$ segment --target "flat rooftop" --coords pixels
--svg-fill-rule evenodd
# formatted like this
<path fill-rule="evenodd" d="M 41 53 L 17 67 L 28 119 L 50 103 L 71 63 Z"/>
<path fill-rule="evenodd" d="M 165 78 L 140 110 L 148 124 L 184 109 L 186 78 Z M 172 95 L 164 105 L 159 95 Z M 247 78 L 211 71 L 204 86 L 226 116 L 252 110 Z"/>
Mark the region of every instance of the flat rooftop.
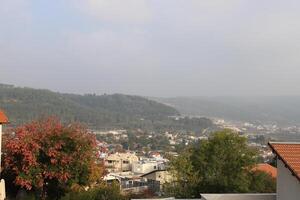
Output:
<path fill-rule="evenodd" d="M 201 200 L 276 200 L 276 194 L 201 194 Z"/>

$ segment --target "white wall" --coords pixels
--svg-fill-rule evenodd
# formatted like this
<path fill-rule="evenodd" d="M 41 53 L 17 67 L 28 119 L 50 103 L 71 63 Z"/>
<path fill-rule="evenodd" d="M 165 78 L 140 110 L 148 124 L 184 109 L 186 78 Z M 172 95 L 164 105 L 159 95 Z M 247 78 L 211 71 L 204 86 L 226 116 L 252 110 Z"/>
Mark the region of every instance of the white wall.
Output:
<path fill-rule="evenodd" d="M 292 175 L 291 171 L 287 168 L 286 168 L 284 164 L 281 160 L 277 159 L 277 168 L 278 172 L 277 179 L 277 200 L 299 200 L 300 198 L 300 183 L 296 177 Z"/>
<path fill-rule="evenodd" d="M 139 162 L 134 162 L 132 165 L 132 171 L 135 173 L 141 173 L 143 174 L 148 173 L 150 172 L 158 169 L 158 163 L 156 162 L 145 162 L 147 163 Z"/>

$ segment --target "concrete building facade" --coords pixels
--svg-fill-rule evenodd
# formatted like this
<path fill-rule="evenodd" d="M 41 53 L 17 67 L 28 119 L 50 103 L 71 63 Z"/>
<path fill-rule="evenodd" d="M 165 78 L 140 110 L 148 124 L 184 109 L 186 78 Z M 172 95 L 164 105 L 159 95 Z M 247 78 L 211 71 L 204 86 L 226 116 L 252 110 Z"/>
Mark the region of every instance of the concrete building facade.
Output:
<path fill-rule="evenodd" d="M 300 183 L 295 176 L 293 176 L 291 172 L 285 165 L 281 160 L 277 159 L 277 167 L 278 171 L 277 180 L 277 200 L 299 200 L 300 198 Z"/>
<path fill-rule="evenodd" d="M 270 142 L 269 145 L 277 157 L 277 200 L 300 200 L 300 143 L 292 142 Z"/>
<path fill-rule="evenodd" d="M 138 161 L 139 160 L 138 156 L 136 156 L 134 152 L 127 152 L 125 153 L 115 153 L 108 156 L 105 160 L 105 165 L 107 168 L 109 172 L 122 172 L 131 171 L 132 169 L 132 165 L 133 163 Z"/>

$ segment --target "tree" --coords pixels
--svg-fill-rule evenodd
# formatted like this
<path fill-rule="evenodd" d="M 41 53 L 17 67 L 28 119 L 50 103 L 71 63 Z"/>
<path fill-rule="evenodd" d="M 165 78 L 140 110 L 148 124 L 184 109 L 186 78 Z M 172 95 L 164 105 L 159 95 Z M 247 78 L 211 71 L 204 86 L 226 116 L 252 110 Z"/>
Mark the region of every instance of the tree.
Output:
<path fill-rule="evenodd" d="M 192 152 L 192 148 L 188 148 L 181 152 L 180 156 L 176 158 L 174 158 L 170 157 L 170 166 L 169 171 L 173 174 L 174 180 L 173 182 L 165 184 L 164 191 L 167 195 L 174 196 L 178 198 L 193 198 L 197 197 L 196 191 L 197 191 L 196 187 L 199 182 L 199 178 L 195 175 L 195 170 L 190 158 Z"/>
<path fill-rule="evenodd" d="M 168 187 L 168 191 L 174 192 L 170 194 L 179 197 L 199 197 L 200 193 L 240 193 L 249 192 L 272 191 L 275 189 L 272 184 L 270 184 L 271 179 L 268 178 L 269 174 L 259 174 L 251 172 L 252 167 L 256 164 L 257 152 L 255 149 L 248 147 L 246 138 L 239 135 L 229 130 L 224 130 L 215 133 L 208 141 L 201 141 L 198 145 L 191 147 L 180 156 L 171 162 L 171 168 L 176 178 L 176 183 Z"/>
<path fill-rule="evenodd" d="M 34 191 L 42 199 L 58 199 L 66 193 L 74 184 L 81 185 L 88 185 L 96 179 L 90 177 L 94 169 L 101 164 L 97 157 L 96 138 L 91 134 L 82 126 L 78 124 L 64 125 L 56 118 L 49 118 L 38 121 L 34 121 L 28 124 L 19 127 L 14 131 L 15 133 L 6 141 L 5 146 L 4 162 L 5 174 L 13 175 L 14 184 L 30 191 Z M 103 176 L 98 173 L 97 176 Z"/>
<path fill-rule="evenodd" d="M 77 191 L 79 192 L 74 192 L 67 194 L 64 198 L 63 196 L 62 200 L 128 200 L 130 199 L 125 196 L 123 196 L 120 192 L 119 185 L 115 183 L 111 184 L 113 185 L 103 184 L 101 184 L 96 187 L 92 188 L 91 189 L 86 191 L 85 190 Z"/>
<path fill-rule="evenodd" d="M 260 171 L 251 171 L 250 176 L 251 179 L 250 192 L 255 193 L 274 193 L 276 190 L 276 179 L 264 172 Z"/>

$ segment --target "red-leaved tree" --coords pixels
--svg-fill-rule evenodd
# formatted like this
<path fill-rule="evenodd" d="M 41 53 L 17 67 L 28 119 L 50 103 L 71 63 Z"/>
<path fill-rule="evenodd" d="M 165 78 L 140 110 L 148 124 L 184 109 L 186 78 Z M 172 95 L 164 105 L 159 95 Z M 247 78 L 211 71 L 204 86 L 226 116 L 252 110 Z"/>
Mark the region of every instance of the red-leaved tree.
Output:
<path fill-rule="evenodd" d="M 57 118 L 50 118 L 45 120 L 35 121 L 17 128 L 11 136 L 6 142 L 4 146 L 5 153 L 4 156 L 4 167 L 5 173 L 13 174 L 15 184 L 27 190 L 31 190 L 39 194 L 40 198 L 44 199 L 48 197 L 52 199 L 57 199 L 64 195 L 74 184 L 79 185 L 88 185 L 96 165 L 101 165 L 97 157 L 97 150 L 95 137 L 87 131 L 88 130 L 79 124 L 63 125 Z M 98 173 L 99 177 L 102 175 Z"/>

